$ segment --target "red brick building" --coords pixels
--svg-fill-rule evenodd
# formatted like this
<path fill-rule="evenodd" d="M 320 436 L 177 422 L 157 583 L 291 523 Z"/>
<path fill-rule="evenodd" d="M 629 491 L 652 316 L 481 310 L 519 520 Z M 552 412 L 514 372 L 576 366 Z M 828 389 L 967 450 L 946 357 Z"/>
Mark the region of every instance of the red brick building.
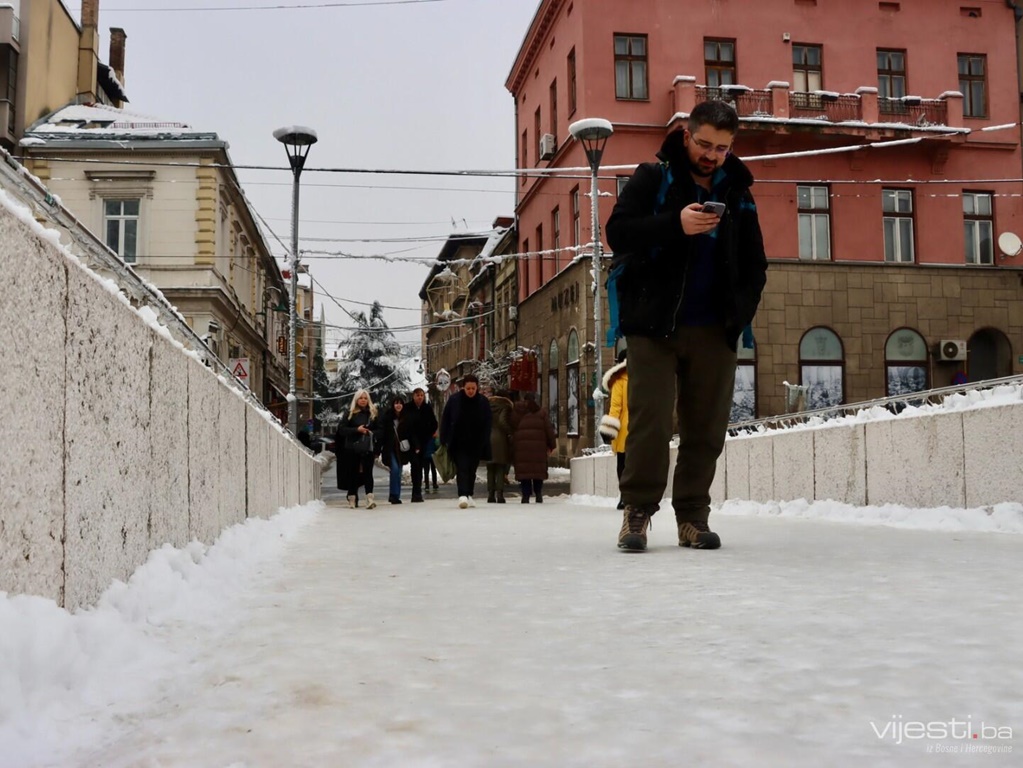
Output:
<path fill-rule="evenodd" d="M 601 163 L 599 218 L 605 223 L 631 165 L 652 159 L 667 132 L 681 126 L 696 102 L 726 98 L 740 113 L 741 129 L 735 148 L 759 180 L 754 187 L 770 263 L 767 287 L 755 327 L 757 349 L 740 362 L 734 418 L 773 415 L 787 411 L 785 381 L 807 385 L 810 405 L 852 402 L 946 384 L 964 375 L 972 381 L 1023 372 L 1023 256 L 1000 253 L 996 240 L 1005 231 L 1022 235 L 1020 89 L 1013 3 L 940 0 L 833 3 L 816 0 L 696 0 L 682 4 L 673 0 L 542 0 L 505 84 L 515 100 L 519 168 L 588 168 L 582 146 L 568 135 L 572 121 L 601 117 L 615 126 Z M 591 243 L 588 170 L 551 177 L 521 176 L 517 186 L 518 250 L 538 254 L 518 262 L 518 345 L 538 350 L 543 398 L 559 424 L 560 455 L 571 456 L 592 442 L 593 318 L 588 261 L 572 263 L 576 248 Z M 581 417 L 567 419 L 571 398 L 584 404 Z M 605 370 L 615 352 L 600 344 Z"/>

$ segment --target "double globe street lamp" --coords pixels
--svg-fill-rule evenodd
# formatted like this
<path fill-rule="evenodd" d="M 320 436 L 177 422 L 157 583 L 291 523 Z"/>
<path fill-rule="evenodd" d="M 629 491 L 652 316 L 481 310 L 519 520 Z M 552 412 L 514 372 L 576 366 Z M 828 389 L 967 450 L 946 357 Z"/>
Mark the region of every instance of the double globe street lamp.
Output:
<path fill-rule="evenodd" d="M 601 301 L 602 249 L 599 222 L 598 170 L 607 140 L 613 133 L 613 126 L 608 120 L 597 118 L 590 118 L 574 122 L 569 127 L 570 134 L 583 145 L 591 170 L 592 260 L 595 372 L 596 381 L 593 394 L 594 404 L 594 447 L 599 447 L 601 443 L 599 428 L 603 413 L 604 394 L 601 389 L 603 375 L 602 366 L 603 330 Z"/>
<path fill-rule="evenodd" d="M 291 285 L 289 308 L 290 324 L 288 353 L 289 357 L 288 427 L 293 436 L 298 434 L 297 424 L 298 418 L 296 386 L 297 380 L 296 370 L 297 286 L 297 276 L 299 264 L 298 230 L 299 194 L 299 181 L 309 149 L 318 139 L 316 132 L 310 128 L 302 126 L 289 126 L 277 129 L 273 133 L 274 138 L 284 144 L 293 174 L 291 258 L 290 263 Z"/>

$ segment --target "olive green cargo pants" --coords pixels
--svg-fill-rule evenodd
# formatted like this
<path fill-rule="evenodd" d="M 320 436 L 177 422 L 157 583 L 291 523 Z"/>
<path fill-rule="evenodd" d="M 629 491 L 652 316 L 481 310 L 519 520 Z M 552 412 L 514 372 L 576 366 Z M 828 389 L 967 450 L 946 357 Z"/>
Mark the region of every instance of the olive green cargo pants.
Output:
<path fill-rule="evenodd" d="M 637 336 L 627 336 L 629 381 L 628 393 L 629 425 L 626 447 L 626 461 L 620 484 L 622 500 L 627 505 L 657 505 L 665 494 L 669 461 L 669 442 L 673 434 L 673 410 L 677 417 L 680 442 L 672 486 L 672 504 L 678 521 L 705 521 L 709 518 L 710 490 L 719 456 L 723 449 L 732 404 L 737 357 L 727 344 L 725 333 L 720 326 L 706 327 L 680 327 L 670 339 L 654 339 Z"/>

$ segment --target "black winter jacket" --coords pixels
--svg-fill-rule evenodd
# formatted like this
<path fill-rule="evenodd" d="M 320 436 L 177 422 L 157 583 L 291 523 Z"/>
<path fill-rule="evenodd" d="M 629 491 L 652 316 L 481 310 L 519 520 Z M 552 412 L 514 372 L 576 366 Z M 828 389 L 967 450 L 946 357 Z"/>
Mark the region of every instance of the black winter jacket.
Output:
<path fill-rule="evenodd" d="M 405 404 L 403 412 L 404 418 L 408 423 L 408 427 L 413 450 L 422 451 L 430 445 L 438 428 L 437 419 L 431 404 L 424 401 L 422 406 L 417 407 L 413 400 Z"/>
<path fill-rule="evenodd" d="M 491 459 L 491 436 L 492 414 L 489 401 L 481 392 L 470 398 L 462 389 L 450 397 L 443 411 L 439 433 L 441 444 L 445 446 L 452 455 L 461 454 L 488 461 Z"/>
<path fill-rule="evenodd" d="M 400 464 L 404 465 L 409 462 L 412 452 L 411 423 L 406 410 L 407 406 L 403 406 L 402 415 L 398 417 L 392 406 L 380 419 L 380 455 L 384 466 L 390 468 L 392 456 L 397 455 Z M 403 440 L 409 440 L 409 451 L 402 451 L 399 444 Z"/>
<path fill-rule="evenodd" d="M 625 265 L 617 283 L 621 331 L 626 335 L 666 338 L 675 331 L 684 293 L 688 265 L 697 255 L 697 239 L 683 233 L 679 214 L 685 206 L 698 201 L 696 185 L 691 178 L 682 130 L 668 134 L 657 157 L 672 168 L 673 181 L 660 211 L 654 213 L 663 172 L 660 163 L 642 163 L 623 189 L 606 226 L 607 236 L 614 253 L 613 265 Z M 741 331 L 753 320 L 766 280 L 767 263 L 756 209 L 750 190 L 754 177 L 739 159 L 730 155 L 724 164 L 726 211 L 718 228 L 716 242 L 717 268 L 715 299 L 721 303 L 727 342 L 734 351 Z"/>

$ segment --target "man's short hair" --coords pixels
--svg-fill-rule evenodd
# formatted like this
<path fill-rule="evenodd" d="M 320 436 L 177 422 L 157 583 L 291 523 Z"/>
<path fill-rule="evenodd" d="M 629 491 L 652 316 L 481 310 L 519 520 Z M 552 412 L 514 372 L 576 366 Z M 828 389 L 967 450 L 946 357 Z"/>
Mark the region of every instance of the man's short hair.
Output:
<path fill-rule="evenodd" d="M 425 393 L 424 389 L 420 387 L 416 387 L 412 392 L 413 396 L 420 393 L 425 395 Z"/>
<path fill-rule="evenodd" d="M 688 128 L 691 134 L 696 132 L 702 125 L 709 125 L 718 130 L 724 130 L 734 134 L 738 133 L 739 127 L 739 121 L 738 116 L 734 108 L 726 102 L 718 100 L 711 100 L 699 103 L 695 106 L 690 114 L 688 122 Z"/>
<path fill-rule="evenodd" d="M 479 384 L 479 378 L 474 374 L 469 373 L 465 375 L 462 379 L 463 386 L 468 383 L 472 382 L 473 383 Z"/>

